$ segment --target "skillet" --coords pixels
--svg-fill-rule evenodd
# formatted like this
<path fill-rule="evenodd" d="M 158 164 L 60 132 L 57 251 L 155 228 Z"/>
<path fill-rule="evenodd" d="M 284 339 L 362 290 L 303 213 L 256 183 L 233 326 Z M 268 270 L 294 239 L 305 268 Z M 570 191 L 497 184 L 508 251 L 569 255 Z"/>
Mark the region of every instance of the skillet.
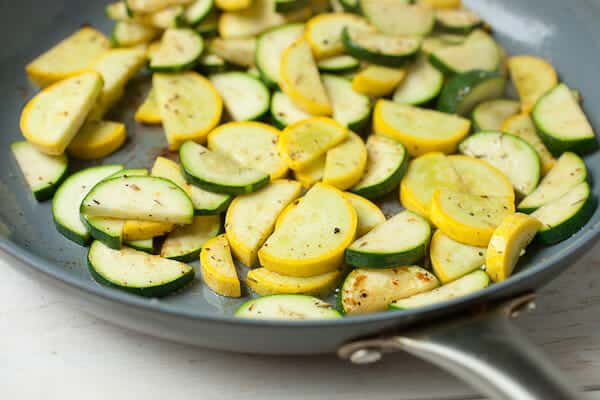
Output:
<path fill-rule="evenodd" d="M 228 351 L 269 354 L 312 354 L 336 352 L 356 363 L 376 362 L 386 350 L 401 349 L 432 361 L 468 381 L 488 396 L 511 399 L 565 399 L 576 398 L 559 373 L 507 320 L 533 304 L 533 293 L 568 268 L 575 258 L 591 246 L 600 231 L 600 212 L 596 212 L 584 229 L 565 242 L 549 248 L 534 248 L 521 260 L 516 274 L 506 281 L 464 298 L 411 311 L 382 313 L 333 321 L 260 321 L 235 319 L 231 316 L 241 301 L 217 297 L 198 281 L 183 293 L 160 300 L 141 298 L 101 286 L 92 280 L 86 267 L 86 250 L 58 235 L 53 226 L 49 203 L 36 203 L 24 183 L 9 149 L 10 143 L 21 138 L 18 127 L 19 110 L 36 91 L 27 81 L 23 69 L 29 60 L 87 22 L 105 32 L 110 32 L 110 23 L 104 16 L 104 2 L 22 0 L 3 5 L 0 15 L 0 34 L 5 38 L 0 56 L 0 91 L 3 95 L 0 112 L 0 249 L 25 262 L 29 268 L 23 271 L 67 293 L 87 311 L 107 320 L 152 335 L 184 343 Z M 600 127 L 600 116 L 592 112 L 600 107 L 600 85 L 597 78 L 597 67 L 600 63 L 600 2 L 592 0 L 528 0 L 480 0 L 464 2 L 493 24 L 496 37 L 510 54 L 528 53 L 545 57 L 555 66 L 566 84 L 582 91 L 585 111 L 595 127 Z M 113 116 L 126 122 L 130 139 L 121 150 L 102 162 L 148 167 L 156 156 L 165 151 L 162 129 L 137 125 L 131 115 L 144 95 L 148 79 L 141 77 L 131 84 L 130 95 L 122 102 Z M 585 157 L 591 178 L 596 181 L 600 175 L 600 152 Z M 387 213 L 394 212 L 395 196 L 381 204 Z M 593 188 L 595 196 L 600 195 L 600 187 L 596 184 Z"/>

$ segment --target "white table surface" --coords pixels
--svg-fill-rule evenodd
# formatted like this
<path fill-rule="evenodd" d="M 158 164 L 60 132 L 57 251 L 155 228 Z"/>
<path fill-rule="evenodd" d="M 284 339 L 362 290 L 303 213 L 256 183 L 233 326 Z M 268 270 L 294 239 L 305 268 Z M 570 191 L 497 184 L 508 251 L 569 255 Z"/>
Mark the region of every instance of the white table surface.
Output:
<path fill-rule="evenodd" d="M 333 357 L 266 357 L 223 353 L 166 342 L 111 325 L 69 305 L 61 295 L 18 272 L 23 265 L 4 254 L 0 255 L 0 399 L 145 399 L 234 399 L 238 400 L 303 399 L 356 400 L 403 399 L 470 399 L 479 397 L 470 388 L 451 376 L 419 360 L 403 354 L 389 356 L 381 363 L 369 366 L 352 366 Z M 600 245 L 540 293 L 535 311 L 522 317 L 517 323 L 564 371 L 571 382 L 587 392 L 586 398 L 600 399 L 600 370 Z"/>

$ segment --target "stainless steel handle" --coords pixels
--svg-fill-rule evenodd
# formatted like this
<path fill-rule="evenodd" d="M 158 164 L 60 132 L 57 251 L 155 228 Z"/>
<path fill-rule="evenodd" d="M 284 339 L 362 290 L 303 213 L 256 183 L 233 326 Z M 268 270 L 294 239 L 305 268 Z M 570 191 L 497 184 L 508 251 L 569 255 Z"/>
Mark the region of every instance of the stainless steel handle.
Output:
<path fill-rule="evenodd" d="M 469 383 L 483 394 L 495 399 L 522 400 L 568 400 L 577 399 L 578 395 L 565 381 L 563 374 L 517 329 L 511 324 L 510 319 L 522 311 L 533 308 L 533 294 L 528 294 L 488 310 L 433 324 L 397 334 L 351 342 L 339 349 L 338 355 L 355 363 L 368 363 L 378 361 L 384 352 L 402 350 L 435 364 Z"/>

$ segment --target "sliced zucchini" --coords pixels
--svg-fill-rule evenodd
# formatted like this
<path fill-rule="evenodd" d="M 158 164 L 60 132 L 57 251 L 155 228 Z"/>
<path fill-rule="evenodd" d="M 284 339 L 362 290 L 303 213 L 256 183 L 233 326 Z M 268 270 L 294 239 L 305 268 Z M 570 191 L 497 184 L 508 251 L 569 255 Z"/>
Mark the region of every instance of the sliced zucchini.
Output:
<path fill-rule="evenodd" d="M 380 31 L 385 34 L 393 36 L 424 36 L 430 33 L 434 27 L 435 17 L 433 10 L 431 8 L 413 4 L 405 0 L 360 0 L 360 7 L 362 12 L 366 19 Z"/>
<path fill-rule="evenodd" d="M 189 265 L 155 256 L 126 247 L 120 250 L 111 249 L 100 242 L 96 240 L 89 249 L 88 256 L 89 270 L 94 279 L 102 284 L 139 295 L 150 297 L 162 297 L 181 289 L 194 279 L 194 269 Z"/>
<path fill-rule="evenodd" d="M 134 19 L 139 20 L 143 23 L 160 29 L 167 29 L 180 27 L 186 24 L 184 13 L 185 10 L 183 6 L 179 5 L 175 5 L 168 7 L 154 13 L 141 16 L 141 18 L 134 14 Z"/>
<path fill-rule="evenodd" d="M 481 30 L 474 30 L 462 44 L 440 48 L 434 51 L 430 55 L 430 62 L 443 73 L 449 75 L 457 73 L 464 73 L 472 70 L 495 71 L 499 69 L 502 60 L 501 53 L 497 44 L 491 36 Z"/>
<path fill-rule="evenodd" d="M 124 177 L 133 176 L 148 176 L 149 174 L 148 170 L 144 168 L 127 168 L 118 171 L 107 178 L 111 178 Z"/>
<path fill-rule="evenodd" d="M 431 53 L 440 49 L 457 45 L 462 44 L 466 40 L 467 36 L 462 35 L 450 34 L 445 34 L 441 33 L 439 34 L 433 34 L 424 38 L 421 49 L 424 56 L 428 58 Z"/>
<path fill-rule="evenodd" d="M 182 5 L 186 5 L 192 2 L 194 0 L 125 0 L 128 9 L 130 14 L 145 14 L 157 12 L 171 6 Z"/>
<path fill-rule="evenodd" d="M 369 232 L 378 225 L 383 223 L 386 219 L 382 211 L 375 204 L 361 196 L 350 193 L 345 193 L 345 196 L 349 199 L 357 214 L 358 219 L 356 236 L 359 237 L 363 236 Z"/>
<path fill-rule="evenodd" d="M 406 69 L 391 68 L 374 65 L 370 65 L 356 74 L 352 80 L 352 87 L 354 91 L 372 97 L 381 97 L 392 93 L 400 84 L 406 76 Z"/>
<path fill-rule="evenodd" d="M 152 72 L 177 72 L 193 68 L 197 63 L 203 51 L 204 47 L 203 39 L 197 32 L 192 29 L 186 28 L 171 28 L 166 30 L 162 37 L 159 48 L 153 53 L 149 63 L 149 67 Z"/>
<path fill-rule="evenodd" d="M 445 9 L 435 11 L 436 25 L 438 30 L 451 33 L 463 34 L 467 34 L 476 29 L 483 27 L 484 23 L 480 16 L 469 10 L 463 9 Z"/>
<path fill-rule="evenodd" d="M 515 135 L 528 142 L 537 152 L 540 159 L 542 175 L 546 174 L 554 167 L 556 160 L 548 150 L 538 134 L 530 115 L 526 114 L 518 114 L 506 120 L 502 125 L 501 131 L 507 133 Z"/>
<path fill-rule="evenodd" d="M 281 129 L 285 128 L 289 125 L 311 117 L 311 115 L 299 109 L 285 93 L 278 91 L 273 93 L 271 100 L 271 104 L 270 108 L 272 121 L 274 125 Z"/>
<path fill-rule="evenodd" d="M 62 182 L 66 176 L 68 165 L 68 158 L 64 155 L 57 155 L 53 156 L 42 153 L 29 143 L 25 141 L 11 143 L 11 150 L 23 175 L 35 198 L 39 201 L 50 199 L 58 187 Z"/>
<path fill-rule="evenodd" d="M 219 215 L 212 215 L 210 216 L 195 216 L 191 224 L 179 226 L 169 233 L 163 243 L 160 253 L 161 257 L 176 260 L 183 262 L 191 262 L 197 260 L 204 245 L 207 241 L 217 236 L 221 231 L 221 220 Z"/>
<path fill-rule="evenodd" d="M 332 11 L 332 5 L 330 0 L 309 0 L 312 13 L 314 15 L 330 12 Z"/>
<path fill-rule="evenodd" d="M 339 268 L 343 260 L 344 250 L 353 240 L 356 232 L 357 220 L 356 212 L 342 192 L 328 185 L 316 184 L 298 201 L 278 219 L 276 229 L 259 250 L 258 255 L 261 265 L 271 271 L 284 275 L 303 277 L 309 277 L 334 271 Z"/>
<path fill-rule="evenodd" d="M 27 103 L 22 112 L 20 122 L 20 129 L 25 138 L 41 152 L 51 155 L 61 155 L 81 127 L 100 94 L 102 89 L 102 77 L 97 72 L 88 72 L 66 79 L 43 90 L 37 94 Z"/>
<path fill-rule="evenodd" d="M 340 313 L 327 303 L 317 298 L 311 296 L 282 294 L 262 297 L 250 300 L 240 306 L 234 316 L 244 318 L 270 320 L 310 320 L 333 319 L 341 318 Z"/>
<path fill-rule="evenodd" d="M 515 195 L 512 184 L 504 173 L 486 161 L 467 156 L 459 155 L 453 155 L 448 157 L 454 170 L 458 173 L 463 189 L 474 195 L 485 195 L 499 197 L 505 197 L 514 202 Z"/>
<path fill-rule="evenodd" d="M 554 244 L 565 240 L 572 236 L 584 226 L 592 217 L 597 207 L 597 199 L 592 195 L 588 182 L 582 182 L 573 188 L 561 197 L 546 204 L 530 215 L 541 222 L 542 226 L 537 235 L 537 240 L 542 243 L 547 244 Z"/>
<path fill-rule="evenodd" d="M 459 145 L 459 150 L 463 154 L 486 161 L 498 169 L 508 177 L 516 191 L 521 195 L 526 196 L 534 191 L 538 184 L 541 174 L 539 158 L 534 148 L 521 138 L 508 134 L 504 134 L 500 132 L 488 131 L 484 131 L 470 136 Z"/>
<path fill-rule="evenodd" d="M 88 26 L 84 26 L 79 30 L 63 40 L 53 47 L 35 59 L 26 66 L 26 71 L 30 80 L 40 87 L 45 87 L 51 84 L 83 72 L 91 66 L 97 59 L 101 55 L 110 48 L 110 41 L 100 32 Z"/>
<path fill-rule="evenodd" d="M 270 271 L 265 268 L 257 268 L 248 272 L 247 281 L 249 288 L 254 292 L 262 296 L 281 294 L 298 294 L 311 295 L 325 297 L 332 293 L 338 284 L 342 276 L 343 272 L 338 270 L 320 275 L 309 277 L 292 277 L 283 275 Z"/>
<path fill-rule="evenodd" d="M 339 2 L 345 11 L 355 13 L 360 13 L 360 0 L 339 0 Z"/>
<path fill-rule="evenodd" d="M 427 104 L 437 97 L 441 91 L 444 83 L 444 78 L 443 74 L 430 64 L 425 57 L 420 57 L 408 70 L 406 76 L 396 89 L 393 95 L 394 102 L 410 105 L 422 105 Z"/>
<path fill-rule="evenodd" d="M 520 103 L 514 100 L 502 99 L 496 99 L 483 102 L 476 106 L 472 114 L 473 125 L 474 131 L 489 130 L 501 131 L 504 121 L 518 113 L 520 109 Z"/>
<path fill-rule="evenodd" d="M 219 193 L 236 195 L 255 191 L 268 184 L 269 180 L 269 175 L 257 170 L 250 168 L 246 168 L 218 153 L 210 151 L 201 145 L 191 141 L 187 141 L 182 145 L 179 153 L 181 161 L 187 180 L 205 190 Z"/>
<path fill-rule="evenodd" d="M 466 296 L 486 288 L 489 284 L 491 278 L 483 271 L 474 271 L 450 283 L 435 289 L 403 299 L 394 301 L 389 306 L 389 310 L 404 310 L 422 307 L 447 301 Z"/>
<path fill-rule="evenodd" d="M 201 23 L 205 21 L 213 10 L 214 6 L 214 0 L 196 0 L 188 6 L 185 10 L 184 14 L 184 18 L 186 23 L 191 26 L 196 26 Z"/>
<path fill-rule="evenodd" d="M 375 199 L 383 196 L 389 193 L 397 187 L 405 173 L 408 165 L 408 155 L 404 146 L 400 143 L 392 139 L 381 136 L 372 135 L 367 140 L 366 147 L 368 155 L 365 171 L 359 182 L 351 190 L 352 192 L 369 199 Z"/>
<path fill-rule="evenodd" d="M 227 239 L 225 235 L 222 234 L 207 241 L 202 248 L 200 255 L 200 266 L 203 278 L 208 287 L 218 294 L 229 297 L 241 297 L 241 291 L 240 283 Z"/>
<path fill-rule="evenodd" d="M 594 131 L 583 111 L 568 87 L 564 84 L 560 84 L 542 97 L 536 104 L 532 113 L 532 118 L 539 133 L 547 148 L 553 155 L 558 156 L 567 150 L 578 153 L 584 153 L 596 149 L 597 144 Z"/>
<path fill-rule="evenodd" d="M 322 59 L 343 54 L 345 50 L 345 46 L 342 40 L 342 33 L 345 28 L 352 28 L 353 31 L 360 32 L 369 32 L 374 33 L 375 29 L 367 23 L 367 21 L 361 17 L 354 14 L 342 13 L 327 13 L 316 15 L 307 22 L 305 34 L 304 35 L 311 48 L 313 53 L 317 59 Z"/>
<path fill-rule="evenodd" d="M 477 70 L 473 70 L 463 73 L 457 74 L 448 80 L 441 92 L 437 105 L 437 110 L 447 113 L 455 113 L 461 115 L 467 115 L 479 104 L 488 100 L 499 98 L 503 95 L 506 84 L 506 78 L 495 72 L 489 72 Z"/>
<path fill-rule="evenodd" d="M 494 283 L 506 280 L 512 273 L 520 257 L 525 251 L 525 249 L 534 238 L 541 227 L 541 223 L 535 218 L 526 214 L 516 213 L 506 217 L 494 232 L 487 249 L 486 256 L 486 271 Z"/>
<path fill-rule="evenodd" d="M 352 83 L 345 78 L 332 75 L 322 75 L 321 79 L 333 108 L 333 119 L 352 130 L 356 132 L 361 132 L 369 122 L 371 113 L 371 102 L 368 96 L 355 92 L 352 87 Z"/>
<path fill-rule="evenodd" d="M 226 214 L 225 231 L 232 250 L 235 257 L 248 267 L 254 266 L 257 261 L 257 252 L 273 231 L 276 219 L 286 206 L 296 199 L 300 194 L 301 188 L 297 182 L 286 180 L 277 180 L 257 192 L 237 197 L 231 204 Z"/>
<path fill-rule="evenodd" d="M 514 204 L 512 199 L 504 197 L 493 197 L 486 195 L 478 195 L 437 189 L 434 193 L 431 205 L 430 216 L 432 223 L 448 236 L 458 242 L 474 246 L 487 246 L 495 229 L 506 216 L 514 213 Z"/>
<path fill-rule="evenodd" d="M 121 123 L 109 121 L 95 121 L 91 120 L 86 122 L 68 146 L 68 154 L 76 158 L 86 160 L 93 160 L 103 158 L 117 151 L 124 143 L 127 137 L 125 125 Z"/>
<path fill-rule="evenodd" d="M 145 239 L 147 240 L 127 241 L 125 242 L 125 246 L 132 248 L 132 249 L 151 254 L 154 254 L 155 249 L 154 248 L 154 243 L 153 239 Z"/>
<path fill-rule="evenodd" d="M 414 60 L 421 47 L 421 39 L 413 36 L 391 36 L 368 31 L 345 27 L 342 33 L 342 41 L 347 53 L 356 58 L 370 63 L 394 68 L 401 67 L 409 62 Z"/>
<path fill-rule="evenodd" d="M 208 146 L 210 150 L 218 152 L 237 162 L 242 166 L 255 169 L 263 172 L 269 174 L 272 180 L 286 176 L 288 170 L 287 165 L 279 155 L 277 144 L 280 132 L 269 125 L 263 123 L 253 122 L 238 122 L 236 123 L 229 123 L 222 125 L 211 132 L 208 138 Z"/>
<path fill-rule="evenodd" d="M 129 13 L 125 1 L 116 1 L 118 2 L 109 3 L 105 8 L 105 13 L 108 18 L 114 21 L 120 21 L 130 19 Z"/>
<path fill-rule="evenodd" d="M 521 102 L 522 112 L 529 114 L 539 99 L 558 84 L 558 78 L 554 67 L 545 60 L 538 57 L 523 55 L 509 57 L 507 63 L 508 69 L 512 80 L 519 94 Z"/>
<path fill-rule="evenodd" d="M 117 21 L 112 32 L 111 40 L 114 47 L 131 47 L 143 44 L 149 43 L 160 34 L 161 30 L 150 26 L 144 25 L 134 21 Z"/>
<path fill-rule="evenodd" d="M 338 55 L 320 60 L 317 64 L 318 68 L 320 72 L 336 74 L 344 74 L 352 72 L 357 70 L 360 66 L 360 61 L 353 57 L 348 55 Z"/>
<path fill-rule="evenodd" d="M 309 119 L 303 120 L 286 127 L 282 133 L 279 140 L 279 151 L 281 156 L 287 163 L 289 167 L 295 170 L 301 169 L 308 166 L 326 152 L 346 139 L 349 131 L 343 126 L 331 118 L 315 117 Z"/>
<path fill-rule="evenodd" d="M 153 75 L 153 86 L 156 92 L 157 101 L 170 150 L 177 150 L 187 140 L 203 141 L 211 130 L 216 127 L 221 118 L 223 105 L 220 95 L 208 80 L 193 71 L 174 74 L 157 73 Z"/>
<path fill-rule="evenodd" d="M 385 311 L 391 302 L 432 290 L 439 286 L 439 280 L 432 274 L 419 266 L 404 266 L 388 269 L 366 269 L 361 268 L 353 270 L 345 279 L 338 295 L 338 306 L 345 314 L 350 315 L 366 314 L 381 311 Z"/>
<path fill-rule="evenodd" d="M 270 94 L 268 89 L 264 83 L 258 79 L 246 73 L 240 72 L 224 72 L 226 73 L 215 74 L 210 76 L 210 81 L 222 98 L 226 109 L 230 117 L 235 121 L 248 121 L 261 119 L 269 110 L 270 100 Z"/>
<path fill-rule="evenodd" d="M 310 4 L 308 0 L 275 0 L 275 11 L 279 13 L 284 13 L 298 10 L 303 8 Z"/>
<path fill-rule="evenodd" d="M 580 157 L 573 153 L 567 152 L 560 157 L 553 168 L 549 172 L 542 180 L 536 189 L 519 203 L 518 208 L 520 212 L 530 213 L 545 205 L 558 199 L 563 196 L 573 188 L 583 182 L 587 182 L 587 170 L 584 162 Z"/>
<path fill-rule="evenodd" d="M 376 103 L 373 120 L 373 127 L 376 134 L 392 137 L 400 142 L 406 147 L 409 154 L 416 156 L 431 152 L 437 152 L 452 153 L 456 151 L 459 142 L 468 135 L 470 128 L 470 121 L 461 117 L 432 110 L 428 110 L 401 104 L 381 99 Z"/>
<path fill-rule="evenodd" d="M 234 11 L 243 10 L 248 8 L 252 5 L 252 0 L 216 0 L 216 6 L 221 9 L 227 11 Z"/>
<path fill-rule="evenodd" d="M 305 189 L 309 189 L 315 184 L 323 179 L 324 174 L 325 170 L 326 158 L 327 154 L 325 154 L 316 160 L 303 169 L 294 171 L 294 175 L 297 181 L 300 182 Z"/>
<path fill-rule="evenodd" d="M 280 70 L 280 79 L 279 83 L 282 91 L 288 95 L 295 105 L 304 111 L 313 115 L 320 115 L 325 116 L 330 115 L 333 111 L 325 89 L 320 79 L 318 70 L 309 45 L 307 41 L 301 39 L 289 46 L 284 52 L 282 56 Z"/>
<path fill-rule="evenodd" d="M 327 152 L 323 178 L 323 183 L 329 184 L 341 190 L 345 190 L 357 184 L 361 179 L 367 163 L 367 151 L 364 142 L 359 136 L 352 132 L 350 132 L 346 140 L 341 143 Z"/>
<path fill-rule="evenodd" d="M 253 66 L 255 61 L 256 45 L 256 38 L 233 38 L 229 39 L 215 38 L 208 43 L 208 51 L 210 54 L 214 54 L 222 58 L 229 63 L 239 67 L 245 68 Z"/>
<path fill-rule="evenodd" d="M 114 219 L 102 217 L 93 217 L 82 214 L 81 217 L 82 221 L 93 239 L 101 242 L 105 245 L 113 249 L 121 249 L 123 242 L 123 228 L 125 221 L 121 219 Z"/>
<path fill-rule="evenodd" d="M 276 27 L 265 32 L 257 38 L 255 60 L 256 66 L 260 72 L 261 78 L 271 87 L 277 87 L 280 80 L 280 69 L 282 54 L 288 47 L 303 35 L 304 29 L 304 24 L 287 24 L 285 25 Z"/>
<path fill-rule="evenodd" d="M 80 215 L 80 204 L 88 192 L 99 182 L 111 175 L 124 168 L 120 165 L 103 165 L 82 170 L 72 175 L 63 182 L 58 189 L 53 199 L 52 206 L 53 217 L 57 230 L 67 238 L 79 244 L 84 245 L 88 243 L 90 236 L 88 231 L 82 221 Z"/>
<path fill-rule="evenodd" d="M 155 90 L 151 89 L 146 98 L 140 107 L 135 111 L 134 119 L 138 122 L 146 124 L 160 124 L 161 120 L 160 113 L 156 98 Z"/>
<path fill-rule="evenodd" d="M 199 23 L 193 28 L 205 38 L 218 36 L 218 28 L 219 14 L 216 9 L 212 8 L 214 9 Z"/>
<path fill-rule="evenodd" d="M 440 280 L 444 284 L 454 281 L 481 268 L 485 263 L 486 248 L 467 245 L 456 241 L 447 236 L 440 230 L 436 230 L 432 238 L 429 252 L 432 266 L 435 274 Z"/>
<path fill-rule="evenodd" d="M 228 63 L 221 57 L 217 55 L 213 54 L 205 54 L 200 57 L 197 68 L 202 74 L 209 75 L 224 72 L 228 69 Z"/>
<path fill-rule="evenodd" d="M 171 181 L 161 178 L 145 176 L 129 176 L 114 178 L 100 182 L 86 195 L 81 204 L 81 212 L 89 216 L 95 216 L 146 221 L 167 222 L 181 224 L 188 224 L 192 222 L 194 211 L 192 203 L 187 193 Z"/>
<path fill-rule="evenodd" d="M 412 265 L 424 257 L 431 237 L 431 229 L 428 222 L 420 216 L 410 211 L 403 211 L 376 227 L 368 233 L 355 241 L 346 249 L 345 260 L 348 264 L 356 267 L 373 268 L 384 268 L 399 265 Z"/>

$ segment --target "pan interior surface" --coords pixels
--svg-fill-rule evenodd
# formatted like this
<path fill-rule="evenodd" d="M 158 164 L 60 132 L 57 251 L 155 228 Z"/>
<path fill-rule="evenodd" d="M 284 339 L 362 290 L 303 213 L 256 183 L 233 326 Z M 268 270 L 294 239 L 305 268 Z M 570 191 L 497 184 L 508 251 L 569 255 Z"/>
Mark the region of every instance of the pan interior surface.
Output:
<path fill-rule="evenodd" d="M 52 219 L 51 202 L 38 203 L 31 195 L 10 152 L 10 143 L 22 139 L 18 125 L 20 110 L 36 90 L 27 80 L 24 70 L 26 63 L 83 24 L 90 24 L 109 35 L 112 23 L 104 16 L 104 2 L 21 0 L 6 7 L 0 15 L 0 31 L 6 39 L 0 54 L 0 92 L 4 94 L 0 112 L 0 246 L 32 265 L 38 271 L 100 296 L 149 309 L 195 318 L 231 322 L 233 312 L 245 299 L 230 299 L 217 296 L 197 279 L 190 288 L 181 293 L 159 300 L 145 299 L 100 286 L 89 275 L 86 259 L 87 249 L 70 242 L 56 232 Z M 597 68 L 600 62 L 600 29 L 596 22 L 600 17 L 600 3 L 589 1 L 534 0 L 525 2 L 517 0 L 480 0 L 464 2 L 490 21 L 497 38 L 509 54 L 534 54 L 548 59 L 556 68 L 562 80 L 572 88 L 580 90 L 584 100 L 583 106 L 594 127 L 600 127 L 600 115 L 592 111 L 600 109 L 600 91 Z M 598 210 L 583 230 L 570 239 L 556 246 L 532 248 L 520 263 L 517 274 L 504 283 L 493 286 L 465 300 L 482 299 L 513 290 L 520 284 L 519 290 L 539 286 L 561 271 L 567 257 L 591 241 L 600 229 L 600 214 Z M 144 98 L 149 86 L 149 76 L 142 75 L 130 83 L 128 94 L 111 116 L 127 124 L 128 140 L 124 147 L 101 163 L 122 163 L 129 167 L 150 167 L 155 157 L 166 153 L 166 144 L 162 128 L 141 125 L 133 121 L 133 112 Z M 404 316 L 414 318 L 418 311 L 357 317 L 322 324 L 335 325 L 400 319 Z M 593 182 L 598 182 L 600 175 L 600 151 L 584 157 Z M 380 204 L 387 216 L 399 210 L 395 194 Z M 595 184 L 592 189 L 596 197 L 600 197 L 600 185 Z M 253 323 L 238 321 L 241 325 Z M 239 268 L 243 278 L 244 269 Z"/>

